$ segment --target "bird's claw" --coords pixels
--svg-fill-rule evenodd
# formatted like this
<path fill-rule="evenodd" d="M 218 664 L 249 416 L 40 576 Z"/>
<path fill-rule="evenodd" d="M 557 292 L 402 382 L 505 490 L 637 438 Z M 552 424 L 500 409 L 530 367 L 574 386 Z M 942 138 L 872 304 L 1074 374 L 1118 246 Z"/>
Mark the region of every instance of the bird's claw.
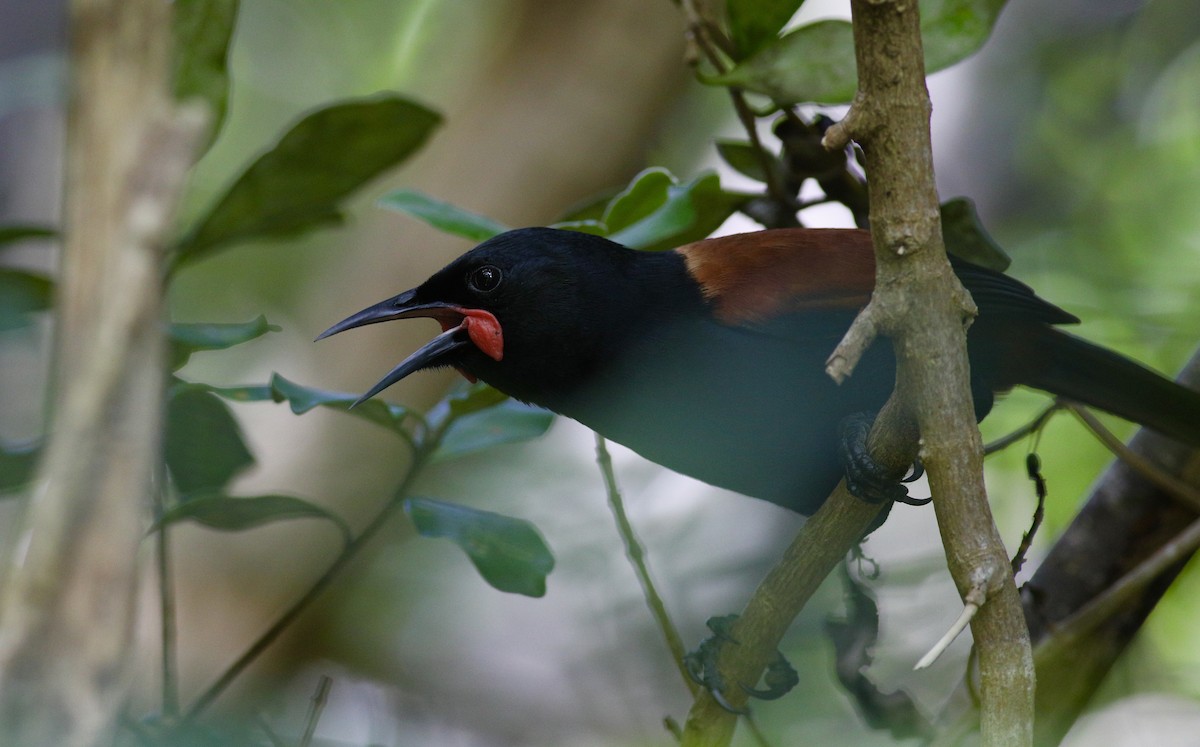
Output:
<path fill-rule="evenodd" d="M 916 506 L 927 505 L 931 498 L 918 499 L 910 497 L 904 484 L 920 479 L 924 472 L 921 462 L 914 462 L 910 474 L 898 480 L 894 473 L 886 469 L 872 458 L 867 447 L 867 440 L 874 418 L 870 413 L 859 413 L 847 417 L 841 422 L 840 443 L 840 455 L 845 474 L 847 488 L 851 494 L 868 503 L 877 504 L 895 502 Z"/>
<path fill-rule="evenodd" d="M 773 659 L 768 665 L 763 677 L 766 687 L 761 689 L 752 688 L 742 685 L 742 689 L 748 696 L 763 700 L 776 700 L 791 691 L 799 682 L 799 676 L 795 669 L 778 650 Z"/>
<path fill-rule="evenodd" d="M 727 711 L 740 715 L 748 714 L 748 709 L 734 707 L 725 696 L 726 684 L 718 669 L 717 661 L 720 648 L 727 644 L 739 645 L 730 630 L 738 615 L 726 615 L 709 618 L 706 623 L 713 635 L 701 642 L 697 650 L 687 654 L 684 659 L 685 666 L 690 677 L 710 692 L 717 703 Z M 799 680 L 798 674 L 781 653 L 777 652 L 763 675 L 766 687 L 759 689 L 739 682 L 740 689 L 748 696 L 765 700 L 778 699 L 795 687 Z"/>

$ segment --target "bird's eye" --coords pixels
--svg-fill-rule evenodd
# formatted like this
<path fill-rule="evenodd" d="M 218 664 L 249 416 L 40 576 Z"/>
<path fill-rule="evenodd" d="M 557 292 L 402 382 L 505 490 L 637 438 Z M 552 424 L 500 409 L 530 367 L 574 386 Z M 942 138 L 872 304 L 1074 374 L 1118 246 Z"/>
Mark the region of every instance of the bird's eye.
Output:
<path fill-rule="evenodd" d="M 491 265 L 484 265 L 472 271 L 468 276 L 468 285 L 474 290 L 478 292 L 488 292 L 495 289 L 501 282 L 502 274 L 499 268 Z"/>

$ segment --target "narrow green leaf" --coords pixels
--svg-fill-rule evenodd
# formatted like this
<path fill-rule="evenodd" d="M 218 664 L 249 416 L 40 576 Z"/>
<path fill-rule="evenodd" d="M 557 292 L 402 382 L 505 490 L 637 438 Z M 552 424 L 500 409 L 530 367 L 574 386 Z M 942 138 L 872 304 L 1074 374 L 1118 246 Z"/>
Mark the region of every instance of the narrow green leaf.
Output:
<path fill-rule="evenodd" d="M 254 161 L 238 178 L 208 213 L 201 217 L 177 247 L 176 264 L 198 259 L 237 241 L 291 235 L 342 219 L 340 203 L 358 188 L 418 150 L 442 119 L 438 114 L 418 104 L 396 96 L 388 95 L 337 103 L 309 113 L 288 129 L 276 145 Z"/>
<path fill-rule="evenodd" d="M 537 529 L 527 521 L 453 504 L 426 499 L 413 498 L 405 501 L 404 508 L 419 533 L 426 537 L 450 539 L 462 549 L 488 584 L 501 591 L 535 597 L 545 596 L 545 578 L 554 567 L 554 558 Z"/>
<path fill-rule="evenodd" d="M 832 104 L 849 102 L 856 88 L 856 68 L 851 27 L 847 21 L 825 20 L 803 26 L 762 47 L 760 51 L 725 74 L 707 78 L 705 82 L 719 85 L 736 86 L 767 95 L 780 104 L 811 102 Z M 927 72 L 932 73 L 956 63 L 978 50 L 987 39 L 1005 0 L 921 0 L 921 24 Z"/>
<path fill-rule="evenodd" d="M 408 408 L 375 398 L 362 403 L 350 410 L 350 406 L 359 398 L 358 394 L 325 390 L 303 386 L 291 381 L 276 373 L 272 375 L 270 386 L 274 402 L 288 402 L 293 413 L 299 415 L 318 407 L 324 407 L 349 413 L 357 417 L 362 418 L 400 434 L 407 439 L 409 434 L 403 428 L 404 421 L 414 413 Z"/>
<path fill-rule="evenodd" d="M 802 5 L 803 0 L 727 0 L 726 7 L 730 30 L 730 34 L 738 53 L 738 59 L 743 59 L 753 54 L 768 42 L 774 39 Z"/>
<path fill-rule="evenodd" d="M 173 95 L 180 101 L 195 98 L 203 99 L 211 109 L 212 120 L 205 148 L 210 144 L 220 130 L 227 109 L 229 78 L 227 66 L 228 50 L 238 12 L 239 0 L 175 0 L 173 7 L 172 28 L 174 61 L 173 70 Z"/>
<path fill-rule="evenodd" d="M 167 464 L 173 479 L 180 492 L 187 493 L 222 489 L 238 474 L 255 462 L 243 439 L 240 427 L 226 404 L 213 393 L 189 388 L 172 388 L 167 407 L 167 422 L 164 449 Z"/>
<path fill-rule="evenodd" d="M 0 268 L 0 330 L 15 329 L 26 325 L 31 321 L 30 314 L 47 310 L 52 306 L 55 286 L 52 280 L 41 275 L 20 270 Z"/>
<path fill-rule="evenodd" d="M 954 198 L 942 204 L 940 208 L 944 239 L 947 251 L 962 259 L 999 272 L 1004 272 L 1011 263 L 1011 259 L 1003 249 L 994 240 L 983 225 L 976 211 L 973 201 L 967 198 Z"/>
<path fill-rule="evenodd" d="M 5 225 L 0 227 L 0 247 L 13 243 L 26 240 L 56 238 L 58 234 L 54 229 L 45 226 L 23 225 Z"/>
<path fill-rule="evenodd" d="M 418 190 L 402 189 L 389 193 L 379 200 L 379 204 L 384 207 L 406 213 L 427 223 L 441 231 L 463 237 L 476 242 L 481 242 L 510 229 L 501 223 L 434 198 Z"/>
<path fill-rule="evenodd" d="M 439 445 L 432 457 L 436 460 L 449 460 L 480 451 L 499 445 L 529 440 L 544 435 L 553 421 L 553 413 L 508 398 L 498 404 L 471 412 L 453 420 L 445 432 Z"/>
<path fill-rule="evenodd" d="M 198 351 L 223 350 L 256 339 L 270 332 L 280 331 L 280 327 L 268 323 L 265 316 L 260 316 L 246 323 L 174 323 L 169 325 L 167 334 L 172 346 L 171 352 L 173 369 L 177 369 L 186 363 L 191 354 Z"/>
<path fill-rule="evenodd" d="M 265 495 L 249 497 L 235 497 L 217 493 L 204 493 L 193 496 L 189 496 L 164 514 L 154 527 L 164 526 L 186 521 L 193 521 L 213 529 L 224 531 L 241 531 L 281 521 L 303 518 L 315 518 L 329 521 L 337 527 L 345 544 L 349 544 L 353 538 L 350 528 L 340 516 L 322 507 L 301 499 L 285 495 Z"/>
<path fill-rule="evenodd" d="M 8 493 L 25 485 L 32 479 L 33 473 L 42 445 L 40 441 L 34 441 L 19 443 L 0 439 L 0 494 Z"/>

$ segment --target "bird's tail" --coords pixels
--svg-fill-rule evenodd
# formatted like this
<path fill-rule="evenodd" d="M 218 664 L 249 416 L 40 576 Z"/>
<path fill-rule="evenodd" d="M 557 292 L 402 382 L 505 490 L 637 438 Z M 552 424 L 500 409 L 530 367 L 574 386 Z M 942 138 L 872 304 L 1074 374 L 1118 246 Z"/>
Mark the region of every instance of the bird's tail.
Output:
<path fill-rule="evenodd" d="M 1200 392 L 1186 388 L 1119 354 L 1050 327 L 1039 327 L 1036 344 L 1024 350 L 1036 358 L 1035 365 L 1024 367 L 1017 382 L 1100 409 L 1153 429 L 1172 438 L 1191 445 L 1200 446 Z"/>

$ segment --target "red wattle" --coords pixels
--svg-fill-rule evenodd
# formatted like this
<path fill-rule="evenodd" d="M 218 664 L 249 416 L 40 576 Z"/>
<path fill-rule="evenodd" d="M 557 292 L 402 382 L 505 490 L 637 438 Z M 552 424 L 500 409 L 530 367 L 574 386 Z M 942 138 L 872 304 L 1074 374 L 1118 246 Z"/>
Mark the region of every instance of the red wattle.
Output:
<path fill-rule="evenodd" d="M 503 337 L 501 325 L 492 313 L 481 309 L 472 309 L 462 308 L 461 312 L 464 316 L 461 326 L 466 330 L 472 342 L 484 353 L 496 361 L 501 361 L 503 357 Z"/>

